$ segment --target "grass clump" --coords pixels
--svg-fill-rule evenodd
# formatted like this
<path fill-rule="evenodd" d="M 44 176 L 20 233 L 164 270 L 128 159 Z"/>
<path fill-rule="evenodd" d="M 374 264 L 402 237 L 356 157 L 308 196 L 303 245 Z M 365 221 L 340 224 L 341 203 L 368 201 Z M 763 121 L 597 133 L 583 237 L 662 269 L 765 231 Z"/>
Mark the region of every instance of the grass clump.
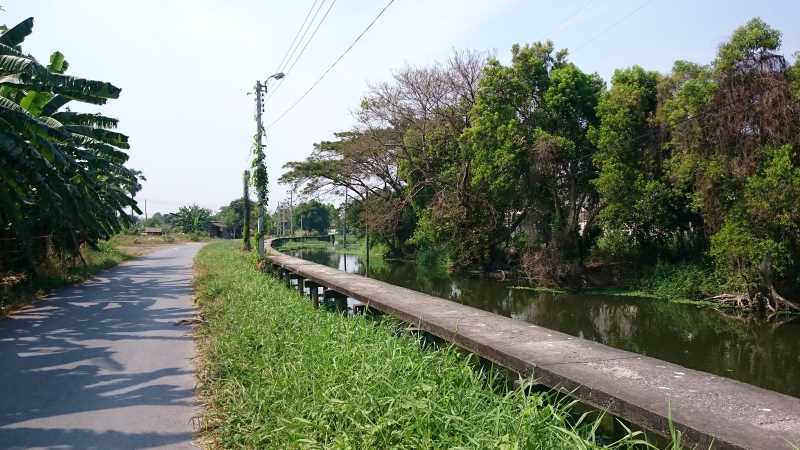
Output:
<path fill-rule="evenodd" d="M 280 251 L 287 251 L 309 249 L 328 249 L 332 247 L 331 243 L 329 241 L 315 240 L 301 240 L 293 241 L 289 240 L 276 248 Z"/>
<path fill-rule="evenodd" d="M 346 316 L 313 309 L 309 301 L 275 279 L 257 271 L 255 256 L 240 252 L 236 243 L 220 242 L 203 247 L 196 259 L 196 294 L 206 321 L 197 332 L 201 354 L 201 394 L 208 406 L 202 421 L 205 436 L 214 448 L 405 448 L 409 449 L 444 448 L 570 449 L 578 447 L 594 448 L 593 425 L 571 422 L 568 410 L 551 402 L 551 394 L 526 394 L 523 389 L 512 389 L 495 371 L 480 369 L 471 358 L 451 348 L 433 349 L 420 345 L 420 340 L 388 321 L 376 321 L 363 316 Z M 625 447 L 635 445 L 630 437 L 614 446 Z"/>

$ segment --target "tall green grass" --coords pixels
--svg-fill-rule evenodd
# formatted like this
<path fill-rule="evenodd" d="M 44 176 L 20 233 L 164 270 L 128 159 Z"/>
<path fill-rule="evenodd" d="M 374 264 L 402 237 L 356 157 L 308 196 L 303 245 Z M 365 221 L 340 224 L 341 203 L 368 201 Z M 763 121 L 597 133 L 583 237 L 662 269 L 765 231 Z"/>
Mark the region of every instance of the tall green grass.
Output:
<path fill-rule="evenodd" d="M 552 449 L 598 448 L 594 422 L 575 421 L 565 405 L 553 403 L 551 394 L 526 393 L 524 388 L 511 389 L 498 372 L 480 368 L 473 359 L 451 348 L 435 349 L 421 345 L 418 337 L 402 331 L 395 323 L 314 310 L 308 301 L 273 278 L 258 272 L 254 256 L 240 252 L 235 244 L 220 242 L 207 245 L 196 258 L 196 293 L 206 322 L 197 330 L 201 354 L 201 393 L 208 406 L 200 423 L 213 448 L 297 448 L 412 449 L 459 448 Z M 635 433 L 610 447 L 626 448 L 642 444 Z"/>

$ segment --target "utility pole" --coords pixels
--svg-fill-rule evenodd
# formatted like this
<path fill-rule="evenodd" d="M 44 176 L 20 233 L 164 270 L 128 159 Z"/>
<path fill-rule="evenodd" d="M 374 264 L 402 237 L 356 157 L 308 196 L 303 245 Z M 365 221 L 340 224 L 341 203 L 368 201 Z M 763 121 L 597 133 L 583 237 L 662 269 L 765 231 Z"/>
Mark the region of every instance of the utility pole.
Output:
<path fill-rule="evenodd" d="M 290 205 L 289 203 L 290 212 L 289 210 L 290 218 L 289 216 L 290 222 L 290 235 L 294 237 L 294 226 L 293 205 L 293 194 L 294 190 L 290 190 Z"/>
<path fill-rule="evenodd" d="M 148 218 L 147 207 L 147 199 L 145 199 L 144 202 L 144 208 L 145 220 L 144 224 L 146 227 Z"/>
<path fill-rule="evenodd" d="M 370 218 L 367 210 L 365 216 L 366 217 L 365 224 L 365 234 L 366 256 L 366 261 L 365 276 L 369 276 L 370 264 L 370 250 L 369 227 L 369 220 Z M 368 207 L 369 190 L 367 190 L 365 197 L 365 208 Z"/>
<path fill-rule="evenodd" d="M 256 116 L 256 123 L 257 127 L 256 136 L 256 148 L 255 152 L 256 156 L 254 167 L 256 171 L 256 178 L 258 198 L 258 221 L 257 225 L 258 233 L 258 253 L 261 258 L 265 255 L 265 249 L 264 234 L 267 195 L 266 192 L 267 187 L 260 184 L 266 184 L 266 164 L 263 152 L 263 143 L 262 141 L 264 129 L 262 121 L 262 114 L 264 110 L 263 102 L 264 98 L 263 95 L 267 93 L 267 88 L 269 80 L 273 78 L 277 80 L 282 79 L 285 75 L 281 71 L 268 77 L 263 83 L 258 79 L 255 84 Z"/>
<path fill-rule="evenodd" d="M 257 126 L 256 139 L 257 153 L 260 153 L 262 149 L 262 136 L 263 132 L 262 115 L 263 108 L 262 101 L 262 93 L 266 87 L 260 81 L 256 81 L 255 89 L 256 109 L 256 118 Z M 263 257 L 265 252 L 264 243 L 264 231 L 263 233 L 265 209 L 266 205 L 265 206 L 259 197 L 257 227 L 258 239 L 257 248 L 259 256 Z"/>
<path fill-rule="evenodd" d="M 243 230 L 243 249 L 246 251 L 251 251 L 250 234 L 250 214 L 249 191 L 249 184 L 250 172 L 245 169 L 243 179 L 243 219 L 244 223 Z"/>
<path fill-rule="evenodd" d="M 345 189 L 345 195 L 343 215 L 343 245 L 346 249 L 347 243 L 347 216 L 348 196 L 348 192 L 346 187 Z"/>

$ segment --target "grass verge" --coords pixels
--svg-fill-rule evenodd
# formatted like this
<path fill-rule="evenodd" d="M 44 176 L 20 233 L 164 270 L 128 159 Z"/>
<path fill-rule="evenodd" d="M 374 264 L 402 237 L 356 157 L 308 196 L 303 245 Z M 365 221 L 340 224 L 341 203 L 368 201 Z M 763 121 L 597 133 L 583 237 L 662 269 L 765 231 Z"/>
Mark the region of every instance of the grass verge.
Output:
<path fill-rule="evenodd" d="M 31 303 L 55 289 L 84 281 L 102 270 L 113 267 L 124 261 L 144 254 L 156 248 L 175 243 L 188 241 L 182 237 L 169 236 L 153 238 L 129 235 L 116 235 L 109 240 L 99 242 L 96 249 L 85 246 L 81 251 L 85 265 L 77 258 L 62 259 L 57 257 L 52 257 L 39 266 L 34 274 L 12 273 L 0 274 L 0 317 L 4 316 L 20 307 Z"/>
<path fill-rule="evenodd" d="M 419 338 L 406 332 L 390 321 L 376 321 L 364 316 L 347 316 L 313 309 L 308 301 L 273 278 L 258 272 L 254 255 L 242 253 L 234 243 L 220 242 L 205 246 L 195 259 L 197 297 L 205 322 L 196 330 L 200 354 L 200 392 L 207 407 L 201 421 L 203 435 L 210 448 L 397 448 L 406 449 L 457 448 L 557 449 L 596 448 L 596 422 L 575 421 L 564 405 L 553 404 L 551 394 L 526 393 L 524 388 L 509 389 L 506 380 L 492 369 L 481 369 L 472 358 L 450 348 L 434 349 L 420 345 Z M 623 449 L 639 444 L 635 434 L 609 446 Z"/>
<path fill-rule="evenodd" d="M 96 249 L 86 248 L 82 249 L 81 253 L 86 263 L 85 265 L 76 260 L 66 261 L 53 259 L 40 266 L 35 275 L 21 274 L 6 274 L 0 278 L 0 317 L 5 315 L 22 306 L 30 303 L 54 289 L 83 281 L 100 271 L 114 266 L 131 257 L 129 253 L 124 252 L 105 242 L 101 242 Z"/>

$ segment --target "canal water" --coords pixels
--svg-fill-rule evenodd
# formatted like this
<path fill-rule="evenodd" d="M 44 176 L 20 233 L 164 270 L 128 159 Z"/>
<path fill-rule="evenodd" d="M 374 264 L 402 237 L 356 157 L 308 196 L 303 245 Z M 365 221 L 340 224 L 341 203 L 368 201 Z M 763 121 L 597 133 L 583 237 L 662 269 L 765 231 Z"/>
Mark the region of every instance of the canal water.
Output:
<path fill-rule="evenodd" d="M 408 262 L 372 260 L 369 277 L 516 319 L 525 321 L 614 347 L 672 362 L 690 368 L 724 376 L 800 398 L 800 320 L 789 322 L 766 322 L 750 315 L 737 316 L 709 308 L 644 298 L 601 295 L 550 294 L 515 288 L 515 284 L 460 275 L 424 268 Z M 365 267 L 358 255 L 338 253 L 332 249 L 303 249 L 285 252 L 294 256 L 352 273 L 365 274 Z"/>

